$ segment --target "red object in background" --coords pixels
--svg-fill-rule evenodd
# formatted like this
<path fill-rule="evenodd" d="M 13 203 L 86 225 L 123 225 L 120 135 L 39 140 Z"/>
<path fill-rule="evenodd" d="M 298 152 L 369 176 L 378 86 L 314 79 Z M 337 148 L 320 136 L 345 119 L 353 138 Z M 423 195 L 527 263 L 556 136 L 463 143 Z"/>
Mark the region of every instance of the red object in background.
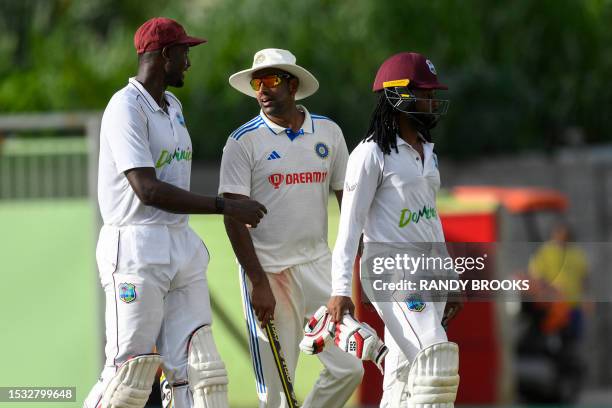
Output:
<path fill-rule="evenodd" d="M 508 211 L 515 214 L 548 210 L 564 211 L 568 209 L 569 202 L 566 196 L 559 192 L 551 189 L 527 187 L 517 188 L 486 186 L 458 186 L 453 189 L 453 196 L 459 200 L 468 200 L 472 201 L 485 200 L 483 201 L 492 200 L 500 204 Z"/>
<path fill-rule="evenodd" d="M 461 313 L 451 322 L 448 333 L 449 340 L 459 344 L 460 356 L 460 374 L 461 380 L 456 403 L 485 404 L 498 402 L 498 380 L 501 374 L 500 347 L 498 336 L 495 306 L 492 302 L 466 303 Z M 440 215 L 447 242 L 495 242 L 497 238 L 497 219 L 495 211 L 479 213 Z M 375 366 L 368 363 L 365 367 L 364 378 L 358 392 L 359 402 L 365 406 L 378 406 L 382 395 L 382 376 Z M 358 259 L 355 265 L 354 282 L 357 318 L 371 325 L 382 338 L 384 331 L 384 325 L 375 311 L 368 310 L 361 302 L 362 296 L 359 284 Z"/>
<path fill-rule="evenodd" d="M 382 395 L 383 377 L 377 367 L 370 363 L 364 363 L 365 373 L 358 391 L 358 400 L 362 406 L 378 406 L 380 402 Z M 367 322 L 371 327 L 375 329 L 381 340 L 384 336 L 384 325 L 382 321 L 375 310 L 371 310 L 362 303 L 363 298 L 360 284 L 359 273 L 359 264 L 360 260 L 358 256 L 354 265 L 353 282 L 353 286 L 354 290 L 353 297 L 356 301 L 355 303 L 356 309 L 355 313 L 358 320 Z"/>
<path fill-rule="evenodd" d="M 495 306 L 494 302 L 469 302 L 464 304 L 464 308 L 450 324 L 447 332 L 449 340 L 459 344 L 460 378 L 460 384 L 456 404 L 492 404 L 498 401 L 498 386 L 502 368 L 500 358 L 502 354 L 498 333 Z M 484 213 L 441 215 L 441 220 L 447 242 L 494 242 L 498 240 L 496 211 Z M 496 271 L 488 270 L 489 278 Z"/>

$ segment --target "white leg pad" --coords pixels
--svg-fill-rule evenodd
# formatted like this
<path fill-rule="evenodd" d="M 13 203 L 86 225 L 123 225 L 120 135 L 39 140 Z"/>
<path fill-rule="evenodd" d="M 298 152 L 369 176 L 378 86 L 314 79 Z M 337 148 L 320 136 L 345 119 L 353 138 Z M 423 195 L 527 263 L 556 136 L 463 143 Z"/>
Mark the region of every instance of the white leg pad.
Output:
<path fill-rule="evenodd" d="M 405 362 L 398 366 L 396 372 L 396 377 L 393 386 L 391 390 L 391 394 L 389 404 L 389 408 L 406 408 L 408 403 L 409 394 L 408 391 L 408 379 L 410 367 L 409 363 Z"/>
<path fill-rule="evenodd" d="M 110 382 L 103 395 L 99 406 L 102 408 L 144 408 L 150 394 L 155 376 L 161 362 L 161 357 L 157 354 L 149 354 L 147 355 L 141 355 L 131 358 L 121 365 Z"/>
<path fill-rule="evenodd" d="M 411 365 L 408 380 L 408 389 L 409 395 L 408 408 L 453 408 L 459 384 L 458 368 L 459 364 L 458 344 L 450 342 L 444 342 L 431 345 L 419 352 Z"/>
<path fill-rule="evenodd" d="M 203 326 L 195 331 L 189 343 L 188 366 L 188 376 L 189 386 L 192 392 L 194 403 L 194 408 L 228 408 L 229 406 L 227 395 L 228 381 L 227 373 L 223 362 L 216 348 L 210 326 Z"/>

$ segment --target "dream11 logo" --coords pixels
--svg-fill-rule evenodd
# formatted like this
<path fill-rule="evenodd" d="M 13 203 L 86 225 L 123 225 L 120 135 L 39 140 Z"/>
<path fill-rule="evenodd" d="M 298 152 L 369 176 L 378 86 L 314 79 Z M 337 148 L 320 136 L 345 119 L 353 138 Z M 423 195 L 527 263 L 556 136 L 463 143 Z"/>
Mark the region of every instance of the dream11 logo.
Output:
<path fill-rule="evenodd" d="M 279 189 L 279 187 L 282 183 L 284 180 L 284 175 L 280 173 L 273 173 L 275 174 L 271 174 L 268 178 L 268 181 L 273 185 L 274 189 Z"/>

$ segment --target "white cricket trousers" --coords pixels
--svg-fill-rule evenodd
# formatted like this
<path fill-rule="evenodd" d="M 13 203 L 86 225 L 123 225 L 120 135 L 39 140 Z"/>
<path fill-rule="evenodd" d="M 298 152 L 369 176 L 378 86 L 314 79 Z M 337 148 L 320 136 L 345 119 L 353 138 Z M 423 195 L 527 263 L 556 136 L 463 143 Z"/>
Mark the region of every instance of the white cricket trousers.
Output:
<path fill-rule="evenodd" d="M 85 401 L 85 408 L 95 408 L 108 384 L 115 374 L 118 367 L 130 357 L 141 354 L 151 353 L 155 346 L 162 357 L 164 371 L 170 384 L 178 384 L 173 389 L 176 408 L 188 408 L 194 406 L 187 382 L 187 344 L 192 332 L 201 326 L 211 324 L 211 312 L 206 273 L 210 255 L 204 244 L 189 226 L 137 225 L 118 227 L 104 225 L 101 229 L 96 251 L 96 256 L 101 283 L 105 292 L 106 302 L 105 316 L 106 330 L 105 365 L 100 378 L 93 388 Z"/>
<path fill-rule="evenodd" d="M 384 340 L 389 350 L 385 360 L 383 387 L 383 395 L 380 406 L 382 408 L 392 408 L 389 404 L 392 389 L 397 379 L 399 372 L 413 361 L 419 351 L 432 344 L 447 341 L 446 333 L 441 324 L 445 306 L 445 302 L 425 302 L 423 310 L 419 312 L 411 309 L 406 302 L 376 302 L 372 303 L 385 324 Z"/>
<path fill-rule="evenodd" d="M 399 408 L 390 406 L 392 390 L 397 381 L 398 375 L 412 363 L 419 351 L 433 344 L 448 341 L 446 332 L 441 323 L 446 303 L 446 293 L 422 293 L 430 297 L 437 296 L 443 301 L 419 301 L 407 292 L 398 291 L 393 294 L 393 300 L 386 293 L 383 300 L 370 299 L 373 305 L 385 326 L 384 341 L 389 350 L 384 362 L 383 394 L 380 405 L 381 408 Z M 401 270 L 394 270 L 392 281 L 399 282 L 404 279 L 408 279 L 407 272 L 416 277 L 437 276 L 446 276 L 446 272 L 421 270 L 414 272 L 408 272 Z M 388 247 L 370 246 L 372 252 L 368 253 L 368 245 L 361 260 L 360 271 L 367 270 L 364 261 L 378 255 L 381 248 L 388 252 Z M 418 248 L 413 251 L 405 248 L 401 250 L 415 258 L 422 256 L 423 251 Z M 445 246 L 442 253 L 439 247 L 434 247 L 428 256 L 445 256 Z M 361 278 L 370 279 L 369 274 Z"/>
<path fill-rule="evenodd" d="M 299 344 L 304 334 L 303 329 L 306 322 L 321 305 L 326 305 L 331 295 L 331 254 L 312 262 L 294 266 L 279 273 L 267 273 L 276 302 L 274 320 L 282 351 L 285 356 L 288 370 L 295 384 L 295 372 L 300 351 Z M 353 356 L 343 352 L 335 346 L 330 346 L 317 356 L 324 367 L 312 390 L 302 404 L 302 408 L 328 408 L 343 407 L 361 381 L 363 374 L 362 362 Z M 277 408 L 288 407 L 267 337 L 250 304 L 251 282 L 240 267 L 240 276 L 244 309 L 260 407 Z"/>

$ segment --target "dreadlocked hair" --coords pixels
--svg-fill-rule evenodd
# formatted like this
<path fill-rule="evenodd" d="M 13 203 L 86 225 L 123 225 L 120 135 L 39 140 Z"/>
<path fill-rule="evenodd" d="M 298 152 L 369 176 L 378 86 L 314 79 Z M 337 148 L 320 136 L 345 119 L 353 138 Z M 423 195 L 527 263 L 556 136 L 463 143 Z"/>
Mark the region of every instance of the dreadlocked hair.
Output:
<path fill-rule="evenodd" d="M 398 152 L 396 139 L 398 131 L 398 126 L 395 119 L 395 111 L 387 99 L 384 92 L 381 92 L 376 106 L 371 116 L 370 124 L 365 137 L 362 141 L 375 141 L 384 154 L 391 154 L 391 148 Z"/>

